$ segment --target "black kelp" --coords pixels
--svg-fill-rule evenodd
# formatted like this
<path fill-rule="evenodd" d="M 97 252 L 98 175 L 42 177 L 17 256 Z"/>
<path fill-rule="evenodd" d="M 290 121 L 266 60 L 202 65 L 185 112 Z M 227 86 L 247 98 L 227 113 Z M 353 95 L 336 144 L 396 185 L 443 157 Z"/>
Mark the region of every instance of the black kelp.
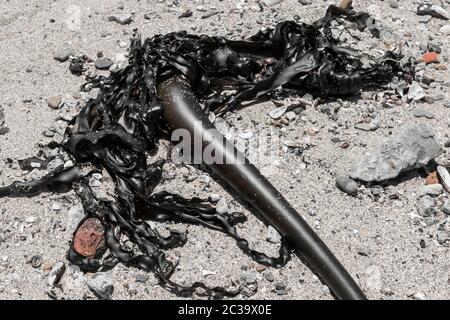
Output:
<path fill-rule="evenodd" d="M 154 272 L 166 288 L 178 295 L 190 295 L 196 292 L 215 297 L 238 294 L 239 290 L 228 291 L 221 287 L 209 288 L 199 281 L 186 288 L 171 281 L 170 277 L 174 270 L 174 264 L 165 257 L 165 250 L 185 244 L 186 235 L 174 230 L 165 238 L 145 220 L 197 224 L 223 232 L 235 239 L 240 249 L 261 264 L 278 268 L 287 262 L 291 250 L 284 240 L 277 258 L 250 249 L 248 242 L 237 234 L 235 225 L 245 220 L 241 214 L 219 214 L 209 201 L 197 198 L 189 199 L 165 192 L 153 193 L 154 188 L 161 180 L 163 162 L 147 163 L 146 157 L 158 147 L 158 139 L 168 137 L 170 131 L 165 122 L 156 88 L 162 81 L 176 75 L 181 75 L 188 80 L 206 112 L 224 113 L 269 94 L 276 88 L 293 88 L 319 96 L 350 96 L 370 87 L 380 87 L 397 77 L 405 76 L 412 70 L 400 64 L 401 57 L 389 51 L 381 58 L 371 60 L 371 66 L 366 66 L 361 60 L 362 53 L 341 46 L 331 33 L 332 21 L 341 18 L 354 22 L 361 31 L 367 27 L 368 15 L 331 6 L 323 18 L 310 25 L 290 21 L 279 23 L 275 28 L 262 31 L 244 41 L 229 40 L 222 37 L 197 36 L 182 32 L 155 36 L 142 42 L 138 35 L 131 40 L 128 66 L 106 77 L 99 76 L 87 82 L 82 89 L 100 88 L 97 97 L 88 101 L 67 130 L 63 147 L 73 158 L 75 166 L 51 174 L 37 181 L 19 182 L 0 188 L 0 196 L 29 196 L 38 192 L 62 191 L 61 187 L 73 188 L 81 199 L 87 216 L 99 219 L 105 230 L 108 256 L 83 257 L 71 247 L 67 258 L 87 272 L 110 268 L 119 263 Z M 116 193 L 114 201 L 101 201 L 94 198 L 88 183 L 92 170 L 84 170 L 85 164 L 92 164 L 99 169 L 105 169 L 113 179 Z M 70 68 L 77 75 L 83 71 L 83 60 L 78 60 Z M 135 245 L 134 250 L 125 249 L 120 242 L 124 236 Z M 372 33 L 377 37 L 377 30 L 372 28 Z"/>

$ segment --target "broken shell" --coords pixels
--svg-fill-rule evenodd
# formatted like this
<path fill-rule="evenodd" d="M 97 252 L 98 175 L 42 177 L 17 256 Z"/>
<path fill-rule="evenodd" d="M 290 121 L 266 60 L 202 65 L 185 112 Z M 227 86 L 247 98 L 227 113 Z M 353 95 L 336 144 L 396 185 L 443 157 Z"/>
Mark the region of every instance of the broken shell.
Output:
<path fill-rule="evenodd" d="M 280 118 L 286 113 L 287 107 L 288 106 L 284 106 L 277 108 L 269 112 L 269 116 L 273 119 L 275 120 Z"/>

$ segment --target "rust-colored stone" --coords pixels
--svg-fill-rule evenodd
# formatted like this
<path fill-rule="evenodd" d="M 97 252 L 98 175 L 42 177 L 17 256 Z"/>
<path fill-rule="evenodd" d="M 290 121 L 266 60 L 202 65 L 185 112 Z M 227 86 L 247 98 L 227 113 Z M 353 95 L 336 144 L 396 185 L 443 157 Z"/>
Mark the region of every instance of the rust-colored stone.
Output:
<path fill-rule="evenodd" d="M 435 52 L 428 52 L 424 54 L 422 58 L 423 62 L 425 62 L 425 64 L 436 63 L 439 61 L 439 55 Z"/>
<path fill-rule="evenodd" d="M 437 173 L 437 171 L 433 171 L 435 172 L 430 173 L 425 180 L 425 183 L 426 185 L 439 184 L 439 179 Z"/>
<path fill-rule="evenodd" d="M 101 223 L 98 219 L 94 218 L 89 218 L 84 221 L 79 227 L 75 233 L 73 244 L 74 250 L 79 254 L 85 257 L 93 257 L 104 247 L 105 243 L 104 229 Z"/>
<path fill-rule="evenodd" d="M 345 10 L 349 10 L 352 6 L 353 4 L 353 0 L 341 0 L 340 3 L 340 8 Z"/>

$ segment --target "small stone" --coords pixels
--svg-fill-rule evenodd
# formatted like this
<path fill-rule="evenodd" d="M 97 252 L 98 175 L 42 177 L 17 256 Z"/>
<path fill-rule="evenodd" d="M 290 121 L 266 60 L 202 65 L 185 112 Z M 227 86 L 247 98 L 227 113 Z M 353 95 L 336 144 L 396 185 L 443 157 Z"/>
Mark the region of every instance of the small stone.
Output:
<path fill-rule="evenodd" d="M 350 195 L 356 195 L 358 192 L 359 188 L 356 182 L 353 180 L 345 176 L 337 176 L 336 179 L 336 186 L 342 191 Z"/>
<path fill-rule="evenodd" d="M 445 20 L 449 20 L 450 16 L 448 12 L 443 8 L 437 5 L 427 4 L 422 4 L 418 6 L 417 10 L 417 14 L 422 16 L 425 15 L 429 15 L 433 17 Z"/>
<path fill-rule="evenodd" d="M 426 52 L 422 57 L 422 61 L 426 64 L 436 63 L 439 62 L 439 54 L 435 52 Z"/>
<path fill-rule="evenodd" d="M 83 223 L 77 230 L 74 235 L 73 246 L 74 250 L 79 254 L 85 257 L 94 257 L 103 251 L 105 243 L 104 229 L 100 221 L 96 218 L 87 218 Z"/>
<path fill-rule="evenodd" d="M 210 194 L 209 199 L 212 202 L 217 203 L 221 198 L 221 196 L 217 194 Z"/>
<path fill-rule="evenodd" d="M 132 15 L 126 14 L 116 14 L 118 15 L 113 15 L 108 18 L 109 21 L 113 21 L 118 23 L 122 25 L 128 24 L 132 22 Z"/>
<path fill-rule="evenodd" d="M 435 172 L 430 173 L 425 180 L 425 184 L 428 185 L 438 184 L 439 182 L 438 174 L 437 171 L 433 171 Z"/>
<path fill-rule="evenodd" d="M 341 9 L 348 10 L 352 7 L 353 3 L 353 0 L 341 0 L 339 5 Z"/>
<path fill-rule="evenodd" d="M 425 93 L 423 88 L 416 82 L 412 82 L 414 83 L 410 86 L 408 93 L 408 99 L 416 101 L 418 101 L 424 98 L 425 97 Z"/>
<path fill-rule="evenodd" d="M 52 96 L 47 98 L 47 102 L 49 107 L 56 110 L 56 109 L 60 108 L 59 107 L 62 103 L 62 97 L 60 96 Z"/>
<path fill-rule="evenodd" d="M 397 9 L 398 7 L 399 9 L 399 4 L 397 0 L 390 0 L 389 4 L 391 8 Z"/>
<path fill-rule="evenodd" d="M 279 4 L 285 0 L 263 0 L 264 4 L 267 6 L 274 6 Z"/>
<path fill-rule="evenodd" d="M 69 47 L 63 47 L 63 48 L 55 52 L 53 56 L 54 59 L 61 62 L 64 62 L 68 60 L 70 56 L 74 55 L 74 54 L 73 50 Z"/>
<path fill-rule="evenodd" d="M 449 199 L 444 203 L 443 207 L 443 211 L 446 215 L 450 215 L 450 199 Z"/>
<path fill-rule="evenodd" d="M 425 294 L 422 293 L 422 292 L 418 292 L 414 294 L 414 299 L 419 300 L 426 300 L 426 298 Z"/>
<path fill-rule="evenodd" d="M 89 280 L 88 279 L 87 285 L 90 290 L 100 299 L 106 300 L 110 299 L 114 291 L 113 281 L 109 275 L 103 272 L 102 272 L 94 274 Z"/>
<path fill-rule="evenodd" d="M 287 108 L 287 106 L 284 106 L 277 108 L 269 112 L 269 115 L 272 119 L 276 120 L 281 118 L 286 112 Z"/>
<path fill-rule="evenodd" d="M 256 274 L 254 272 L 248 271 L 243 271 L 241 274 L 241 279 L 246 285 L 250 285 L 255 283 L 257 282 L 256 278 Z"/>
<path fill-rule="evenodd" d="M 420 216 L 425 217 L 430 217 L 436 215 L 438 211 L 437 212 L 436 203 L 435 201 L 431 196 L 427 195 L 420 198 L 416 206 L 418 212 Z"/>
<path fill-rule="evenodd" d="M 53 173 L 58 171 L 64 168 L 64 164 L 65 162 L 61 159 L 57 157 L 56 158 L 49 162 L 47 166 L 47 168 L 48 172 Z"/>
<path fill-rule="evenodd" d="M 144 283 L 148 280 L 149 276 L 147 275 L 138 274 L 135 279 L 136 279 L 136 282 L 140 283 Z"/>
<path fill-rule="evenodd" d="M 357 123 L 355 126 L 355 128 L 363 131 L 376 131 L 380 126 L 379 121 L 375 119 L 371 119 L 373 120 L 368 123 L 366 122 Z"/>
<path fill-rule="evenodd" d="M 189 9 L 188 9 L 185 11 L 178 17 L 179 19 L 191 17 L 193 14 L 193 12 Z"/>
<path fill-rule="evenodd" d="M 223 214 L 228 213 L 229 209 L 228 204 L 226 200 L 226 199 L 223 198 L 219 200 L 216 206 L 216 210 L 219 214 Z"/>
<path fill-rule="evenodd" d="M 270 271 L 266 272 L 265 272 L 264 276 L 267 281 L 272 282 L 275 280 L 273 273 Z"/>
<path fill-rule="evenodd" d="M 82 206 L 75 206 L 70 208 L 68 212 L 67 227 L 68 232 L 73 233 L 84 217 L 86 215 Z"/>
<path fill-rule="evenodd" d="M 248 131 L 241 132 L 239 135 L 240 138 L 244 140 L 248 140 L 252 138 L 254 134 L 252 131 L 246 130 Z"/>
<path fill-rule="evenodd" d="M 439 31 L 441 31 L 439 32 L 446 35 L 450 34 L 450 25 L 445 25 L 441 27 Z"/>
<path fill-rule="evenodd" d="M 443 192 L 443 188 L 441 184 L 431 184 L 429 185 L 423 186 L 419 188 L 418 192 L 418 196 L 421 197 L 427 195 L 433 196 L 437 196 L 441 194 Z"/>
<path fill-rule="evenodd" d="M 34 255 L 31 259 L 31 266 L 34 268 L 39 268 L 42 264 L 42 260 L 43 262 L 42 256 L 38 255 Z"/>
<path fill-rule="evenodd" d="M 285 114 L 286 118 L 288 121 L 292 121 L 295 120 L 296 116 L 296 113 L 292 111 L 290 111 Z"/>
<path fill-rule="evenodd" d="M 417 107 L 412 110 L 412 114 L 416 117 L 421 118 L 419 117 L 424 117 L 429 119 L 433 119 L 434 118 L 434 114 L 433 113 L 421 108 L 417 108 Z"/>
<path fill-rule="evenodd" d="M 445 190 L 449 193 L 450 193 L 450 175 L 448 171 L 445 167 L 441 166 L 438 166 L 437 169 L 438 176 L 441 184 Z"/>
<path fill-rule="evenodd" d="M 57 262 L 52 268 L 47 278 L 47 283 L 49 286 L 53 286 L 57 284 L 60 280 L 64 273 L 66 268 L 64 262 Z"/>
<path fill-rule="evenodd" d="M 96 69 L 101 70 L 109 70 L 109 68 L 113 65 L 113 61 L 110 59 L 103 57 L 95 60 L 94 64 L 96 68 Z"/>
<path fill-rule="evenodd" d="M 427 48 L 429 52 L 435 52 L 439 54 L 440 54 L 442 50 L 441 47 L 436 44 L 430 42 L 427 44 Z"/>
<path fill-rule="evenodd" d="M 276 244 L 282 243 L 281 242 L 281 237 L 277 230 L 273 227 L 269 225 L 267 231 L 267 235 L 266 239 L 270 242 Z"/>

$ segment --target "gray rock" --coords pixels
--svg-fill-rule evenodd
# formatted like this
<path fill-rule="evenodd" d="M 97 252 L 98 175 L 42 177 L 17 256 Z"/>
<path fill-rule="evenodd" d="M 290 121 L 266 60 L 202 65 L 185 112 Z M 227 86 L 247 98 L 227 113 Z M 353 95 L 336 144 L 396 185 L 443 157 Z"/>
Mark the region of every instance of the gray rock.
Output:
<path fill-rule="evenodd" d="M 434 114 L 432 112 L 425 110 L 421 108 L 415 108 L 412 110 L 412 114 L 416 117 L 424 117 L 429 119 L 433 119 L 434 118 Z"/>
<path fill-rule="evenodd" d="M 447 35 L 450 34 L 450 25 L 445 25 L 441 27 L 439 31 L 443 34 Z"/>
<path fill-rule="evenodd" d="M 87 285 L 90 290 L 100 299 L 106 300 L 110 299 L 110 298 L 113 293 L 114 289 L 113 282 L 111 278 L 108 274 L 104 273 L 97 273 L 94 275 L 88 280 Z"/>
<path fill-rule="evenodd" d="M 64 273 L 66 268 L 64 262 L 59 262 L 54 265 L 53 266 L 47 278 L 47 283 L 49 286 L 53 286 L 57 284 L 60 280 Z"/>
<path fill-rule="evenodd" d="M 56 158 L 49 162 L 47 166 L 47 169 L 49 173 L 55 172 L 63 168 L 65 163 L 63 160 L 57 157 Z"/>
<path fill-rule="evenodd" d="M 353 180 L 345 176 L 337 176 L 336 179 L 336 186 L 342 191 L 350 195 L 356 195 L 358 192 L 359 188 L 356 182 Z"/>
<path fill-rule="evenodd" d="M 132 22 L 132 15 L 126 14 L 115 14 L 117 15 L 113 15 L 108 18 L 109 21 L 113 21 L 118 23 L 122 25 L 128 24 Z"/>
<path fill-rule="evenodd" d="M 397 0 L 390 0 L 389 4 L 391 8 L 397 9 L 398 7 L 399 9 L 399 4 Z"/>
<path fill-rule="evenodd" d="M 223 214 L 228 213 L 229 209 L 228 204 L 226 200 L 226 199 L 223 198 L 219 200 L 216 206 L 216 211 L 221 214 Z"/>
<path fill-rule="evenodd" d="M 269 271 L 265 273 L 264 276 L 267 281 L 272 282 L 275 280 L 273 273 L 270 271 Z"/>
<path fill-rule="evenodd" d="M 48 97 L 47 100 L 48 106 L 53 109 L 58 109 L 62 102 L 62 97 L 60 96 L 50 96 L 52 97 Z"/>
<path fill-rule="evenodd" d="M 418 196 L 421 197 L 427 195 L 433 196 L 437 196 L 441 194 L 443 192 L 443 188 L 441 184 L 430 184 L 432 185 L 428 185 L 420 187 L 418 191 Z"/>
<path fill-rule="evenodd" d="M 426 4 L 422 4 L 418 6 L 417 10 L 417 14 L 420 15 L 429 15 L 433 17 L 445 20 L 449 20 L 450 16 L 448 12 L 443 8 L 437 5 Z"/>
<path fill-rule="evenodd" d="M 425 166 L 431 160 L 442 154 L 443 150 L 440 145 L 436 140 L 433 133 L 427 126 L 419 124 L 404 127 L 397 135 L 392 138 L 382 142 L 371 151 L 365 155 L 358 165 L 353 168 L 351 176 L 354 179 L 360 180 L 368 182 L 389 180 L 397 177 L 400 173 L 419 168 Z"/>
<path fill-rule="evenodd" d="M 269 225 L 267 231 L 267 235 L 266 239 L 270 242 L 276 244 L 282 243 L 281 242 L 281 237 L 277 230 L 273 227 Z"/>
<path fill-rule="evenodd" d="M 443 206 L 443 211 L 446 215 L 450 215 L 450 199 L 446 201 Z"/>
<path fill-rule="evenodd" d="M 418 212 L 420 216 L 425 217 L 429 217 L 433 216 L 438 213 L 435 199 L 430 196 L 426 195 L 419 199 L 419 200 L 416 206 Z"/>
<path fill-rule="evenodd" d="M 68 232 L 73 233 L 83 218 L 84 218 L 85 214 L 84 210 L 82 206 L 75 206 L 70 208 L 68 212 L 67 227 Z"/>
<path fill-rule="evenodd" d="M 425 96 L 425 92 L 423 88 L 417 82 L 413 82 L 410 87 L 407 95 L 409 100 L 412 100 L 417 101 L 422 100 Z"/>
<path fill-rule="evenodd" d="M 212 202 L 217 203 L 221 198 L 221 196 L 217 194 L 210 194 L 209 199 Z"/>
<path fill-rule="evenodd" d="M 241 279 L 244 284 L 248 285 L 253 284 L 257 282 L 256 278 L 256 274 L 254 272 L 248 271 L 243 271 L 241 274 Z"/>
<path fill-rule="evenodd" d="M 366 122 L 357 123 L 355 126 L 356 129 L 364 131 L 376 131 L 380 126 L 379 121 L 375 119 L 371 119 L 373 120 L 368 123 Z"/>
<path fill-rule="evenodd" d="M 273 119 L 275 120 L 280 118 L 286 113 L 287 107 L 288 106 L 284 106 L 277 108 L 269 112 L 269 116 Z"/>
<path fill-rule="evenodd" d="M 110 59 L 103 57 L 95 60 L 94 64 L 96 68 L 96 69 L 101 70 L 107 70 L 113 65 L 113 61 Z"/>
<path fill-rule="evenodd" d="M 63 47 L 54 53 L 53 58 L 58 61 L 63 62 L 67 61 L 68 60 L 70 56 L 74 55 L 74 51 L 69 47 Z"/>

